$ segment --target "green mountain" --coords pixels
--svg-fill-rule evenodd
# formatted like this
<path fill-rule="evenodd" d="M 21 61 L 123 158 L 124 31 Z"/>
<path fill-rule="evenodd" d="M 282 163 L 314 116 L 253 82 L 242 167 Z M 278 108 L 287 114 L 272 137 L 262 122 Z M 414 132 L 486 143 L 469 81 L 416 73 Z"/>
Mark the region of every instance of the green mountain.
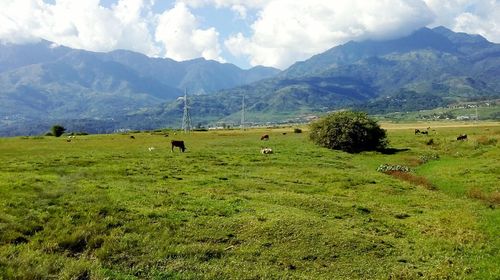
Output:
<path fill-rule="evenodd" d="M 211 94 L 219 90 L 245 84 L 276 75 L 280 70 L 266 67 L 257 67 L 247 70 L 240 69 L 234 65 L 201 59 L 179 62 L 170 59 L 152 58 L 133 52 L 120 50 L 107 53 L 99 53 L 72 49 L 56 45 L 47 41 L 41 41 L 37 43 L 24 45 L 0 44 L 0 135 L 12 135 L 41 133 L 40 127 L 56 122 L 97 123 L 100 129 L 101 124 L 113 123 L 129 113 L 151 108 L 168 101 L 172 101 L 181 96 L 186 89 L 192 94 Z M 104 125 L 106 129 L 111 129 L 109 125 Z M 95 128 L 90 124 L 90 130 Z"/>

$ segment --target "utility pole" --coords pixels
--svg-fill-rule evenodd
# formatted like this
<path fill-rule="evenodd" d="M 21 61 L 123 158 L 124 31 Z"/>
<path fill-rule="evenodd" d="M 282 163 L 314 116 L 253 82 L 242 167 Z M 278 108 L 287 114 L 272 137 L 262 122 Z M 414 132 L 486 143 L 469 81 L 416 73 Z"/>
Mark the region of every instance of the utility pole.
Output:
<path fill-rule="evenodd" d="M 240 126 L 242 130 L 245 130 L 245 98 L 243 94 L 242 101 L 242 109 L 241 118 L 241 122 Z"/>
<path fill-rule="evenodd" d="M 189 133 L 190 132 L 192 127 L 191 123 L 191 119 L 190 115 L 189 108 L 187 93 L 187 89 L 185 89 L 184 100 L 184 109 L 183 114 L 182 129 L 185 133 Z"/>

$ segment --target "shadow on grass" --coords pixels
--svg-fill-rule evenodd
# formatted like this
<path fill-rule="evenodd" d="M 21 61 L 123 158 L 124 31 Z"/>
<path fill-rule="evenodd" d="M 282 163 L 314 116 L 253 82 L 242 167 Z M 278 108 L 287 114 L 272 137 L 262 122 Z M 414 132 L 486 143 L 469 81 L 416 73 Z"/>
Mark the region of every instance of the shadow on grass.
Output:
<path fill-rule="evenodd" d="M 391 155 L 396 154 L 400 152 L 408 151 L 411 149 L 407 148 L 386 148 L 377 150 L 379 152 L 386 155 Z"/>

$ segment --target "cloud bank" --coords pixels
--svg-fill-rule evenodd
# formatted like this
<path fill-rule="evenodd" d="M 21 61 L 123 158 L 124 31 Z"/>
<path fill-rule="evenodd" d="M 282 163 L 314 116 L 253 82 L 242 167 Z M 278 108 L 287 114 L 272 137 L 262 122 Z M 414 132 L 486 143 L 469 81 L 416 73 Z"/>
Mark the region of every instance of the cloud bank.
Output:
<path fill-rule="evenodd" d="M 231 56 L 246 59 L 249 65 L 263 65 L 285 68 L 298 60 L 303 60 L 349 40 L 380 39 L 394 38 L 405 35 L 421 27 L 443 25 L 455 31 L 481 34 L 491 41 L 500 42 L 500 2 L 496 0 L 385 0 L 375 1 L 353 0 L 314 0 L 302 1 L 280 0 L 172 0 L 167 10 L 155 10 L 155 0 L 119 0 L 106 8 L 97 0 L 55 0 L 52 4 L 41 0 L 0 0 L 0 43 L 22 43 L 45 39 L 67 46 L 95 51 L 110 51 L 116 49 L 128 49 L 149 55 L 184 60 L 200 57 L 222 61 Z M 247 23 L 247 29 L 233 34 L 223 34 L 210 24 L 206 14 L 203 22 L 208 22 L 208 26 L 202 26 L 198 11 L 206 7 L 231 10 L 234 17 L 226 19 L 228 26 L 238 20 Z"/>
<path fill-rule="evenodd" d="M 350 40 L 377 39 L 392 38 L 408 34 L 413 31 L 432 22 L 433 18 L 432 11 L 421 1 L 375 1 L 353 0 L 324 1 L 320 0 L 298 1 L 276 0 L 271 2 L 260 12 L 259 17 L 252 25 L 252 35 L 248 37 L 238 33 L 224 42 L 226 46 L 234 55 L 247 55 L 250 59 L 252 65 L 262 64 L 275 66 L 283 68 L 298 60 L 302 60 L 327 49 Z"/>

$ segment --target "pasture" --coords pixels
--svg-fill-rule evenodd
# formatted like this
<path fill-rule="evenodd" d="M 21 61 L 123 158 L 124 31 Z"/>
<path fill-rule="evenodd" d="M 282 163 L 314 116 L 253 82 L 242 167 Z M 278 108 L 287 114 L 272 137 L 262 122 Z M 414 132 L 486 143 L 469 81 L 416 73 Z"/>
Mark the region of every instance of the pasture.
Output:
<path fill-rule="evenodd" d="M 134 133 L 134 139 L 124 134 L 78 136 L 68 143 L 65 138 L 43 137 L 0 138 L 0 279 L 498 279 L 500 274 L 500 123 L 480 124 L 474 126 L 460 127 L 436 127 L 426 135 L 414 135 L 414 128 L 426 128 L 419 125 L 387 126 L 391 149 L 385 153 L 371 152 L 352 154 L 317 147 L 308 140 L 307 133 L 293 133 L 293 128 L 215 131 L 165 136 L 158 133 Z M 406 166 L 412 170 L 408 173 L 396 172 L 389 174 L 376 171 L 381 164 Z M 177 149 L 171 152 L 171 139 L 184 140 L 187 150 L 183 154 Z M 271 147 L 274 154 L 260 154 L 261 147 Z M 468 141 L 457 141 L 456 136 L 462 133 L 468 134 Z M 269 141 L 259 141 L 262 134 L 269 134 Z"/>

